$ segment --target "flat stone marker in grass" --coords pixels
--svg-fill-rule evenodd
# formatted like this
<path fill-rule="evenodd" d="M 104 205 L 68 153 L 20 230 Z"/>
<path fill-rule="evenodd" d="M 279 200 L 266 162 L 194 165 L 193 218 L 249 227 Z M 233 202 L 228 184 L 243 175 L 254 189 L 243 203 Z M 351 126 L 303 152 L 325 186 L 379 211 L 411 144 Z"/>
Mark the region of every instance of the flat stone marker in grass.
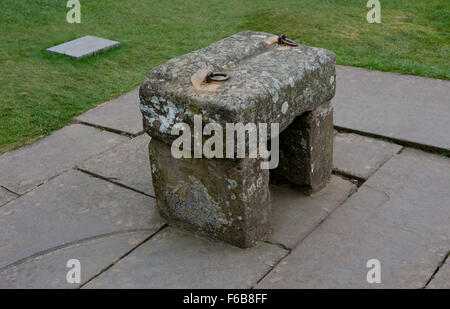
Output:
<path fill-rule="evenodd" d="M 98 37 L 88 35 L 65 43 L 54 46 L 50 48 L 46 49 L 47 52 L 65 55 L 72 57 L 78 60 L 84 57 L 90 56 L 97 53 L 119 46 L 119 42 L 106 39 Z"/>

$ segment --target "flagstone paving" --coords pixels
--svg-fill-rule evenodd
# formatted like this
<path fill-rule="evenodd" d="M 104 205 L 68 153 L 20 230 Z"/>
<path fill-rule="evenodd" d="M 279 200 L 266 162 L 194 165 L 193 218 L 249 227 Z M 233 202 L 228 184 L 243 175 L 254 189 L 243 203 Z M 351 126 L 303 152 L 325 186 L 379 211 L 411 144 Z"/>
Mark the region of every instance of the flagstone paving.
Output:
<path fill-rule="evenodd" d="M 79 167 L 81 169 L 108 179 L 113 182 L 119 183 L 144 193 L 154 196 L 154 192 L 150 169 L 148 145 L 150 138 L 146 133 L 132 139 L 82 163 Z"/>
<path fill-rule="evenodd" d="M 348 198 L 348 196 L 356 190 L 356 186 L 350 182 L 337 176 L 332 176 L 330 184 L 323 190 L 312 196 L 307 196 L 295 190 L 286 187 L 278 186 L 271 186 L 272 208 L 272 226 L 273 232 L 269 238 L 269 242 L 281 244 L 288 248 L 294 248 L 325 219 L 328 215 Z"/>
<path fill-rule="evenodd" d="M 131 91 L 119 97 L 105 103 L 101 104 L 95 108 L 75 118 L 84 123 L 105 128 L 119 132 L 127 133 L 132 135 L 136 135 L 143 132 L 142 117 L 139 107 L 139 86 Z"/>
<path fill-rule="evenodd" d="M 334 173 L 327 189 L 308 197 L 287 186 L 271 186 L 273 234 L 252 249 L 240 249 L 167 227 L 157 214 L 151 179 L 147 145 L 150 138 L 143 133 L 137 88 L 121 97 L 101 105 L 77 118 L 81 123 L 68 126 L 34 144 L 0 156 L 0 288 L 156 287 L 211 288 L 285 287 L 290 288 L 315 287 L 412 288 L 449 288 L 450 277 L 448 263 L 443 262 L 450 249 L 450 190 L 450 159 L 400 146 L 382 139 L 341 132 L 335 135 Z M 403 144 L 410 142 L 417 147 L 440 149 L 448 148 L 448 120 L 450 114 L 445 100 L 448 95 L 448 82 L 338 66 L 337 88 L 338 94 L 334 102 L 337 128 L 377 136 L 383 136 Z M 381 262 L 381 284 L 369 285 L 366 280 L 368 260 L 374 258 Z M 79 259 L 81 263 L 81 283 L 69 284 L 66 280 L 68 259 Z"/>
<path fill-rule="evenodd" d="M 258 285 L 259 288 L 397 288 L 420 288 L 424 286 L 447 253 L 450 246 L 450 214 L 449 209 L 450 159 L 408 149 L 389 161 L 378 171 L 353 195 L 341 206 L 332 213 L 328 219 L 311 234 Z M 378 259 L 381 264 L 381 284 L 369 284 L 366 279 L 367 269 L 366 264 L 369 259 Z"/>
<path fill-rule="evenodd" d="M 260 243 L 253 248 L 245 249 L 240 249 L 224 243 L 211 241 L 171 228 L 166 228 L 104 273 L 85 286 L 89 288 L 226 288 L 249 288 L 256 284 L 259 279 L 267 273 L 276 262 L 287 254 L 287 251 L 277 246 L 264 243 Z"/>
<path fill-rule="evenodd" d="M 423 145 L 428 148 L 435 149 L 450 149 L 450 101 L 450 81 L 413 76 L 396 74 L 343 66 L 336 66 L 336 95 L 333 102 L 335 112 L 334 117 L 334 124 L 339 127 L 387 137 L 406 142 Z"/>
<path fill-rule="evenodd" d="M 6 153 L 0 156 L 0 185 L 18 194 L 22 194 L 39 185 L 63 171 L 71 168 L 78 163 L 87 159 L 93 155 L 98 154 L 128 139 L 127 137 L 122 136 L 83 125 L 77 124 L 68 126 L 33 144 L 11 152 Z"/>
<path fill-rule="evenodd" d="M 0 268 L 4 267 L 30 257 L 42 254 L 49 250 L 62 247 L 91 238 L 118 232 L 142 230 L 154 232 L 161 228 L 163 224 L 156 210 L 154 199 L 142 194 L 121 187 L 78 171 L 70 171 L 60 175 L 25 195 L 5 205 L 0 208 Z"/>
<path fill-rule="evenodd" d="M 17 196 L 17 195 L 1 187 L 0 188 L 0 206 L 2 206 L 12 200 L 18 197 Z"/>
<path fill-rule="evenodd" d="M 151 236 L 152 231 L 140 231 L 138 232 L 127 232 L 110 234 L 72 244 L 26 260 L 21 263 L 0 270 L 0 289 L 7 288 L 77 288 L 102 271 L 119 259 L 146 239 Z M 67 283 L 66 276 L 69 270 L 66 266 L 68 261 L 74 258 L 79 260 L 81 267 L 81 283 Z"/>
<path fill-rule="evenodd" d="M 365 180 L 383 164 L 401 150 L 403 147 L 392 143 L 355 134 L 337 133 L 334 138 L 333 161 L 334 171 L 357 178 L 361 180 Z"/>

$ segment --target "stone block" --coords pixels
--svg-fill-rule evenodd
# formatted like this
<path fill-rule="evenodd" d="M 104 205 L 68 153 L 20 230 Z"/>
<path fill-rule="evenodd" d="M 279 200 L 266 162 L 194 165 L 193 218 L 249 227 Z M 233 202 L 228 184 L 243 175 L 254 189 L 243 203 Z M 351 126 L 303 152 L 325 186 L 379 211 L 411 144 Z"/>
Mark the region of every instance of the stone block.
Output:
<path fill-rule="evenodd" d="M 216 122 L 224 128 L 226 123 L 279 123 L 282 132 L 296 117 L 313 110 L 323 103 L 331 100 L 335 92 L 335 55 L 331 52 L 323 49 L 301 45 L 297 47 L 280 46 L 272 40 L 275 35 L 263 32 L 243 31 L 215 43 L 203 49 L 173 59 L 151 70 L 140 88 L 141 111 L 143 115 L 144 130 L 153 137 L 169 144 L 175 137 L 170 134 L 174 123 L 184 122 L 193 127 L 193 118 L 196 113 L 202 115 L 204 123 Z M 196 87 L 195 79 L 201 71 L 225 71 L 231 77 L 227 82 L 213 84 L 213 89 Z"/>
<path fill-rule="evenodd" d="M 286 181 L 291 182 L 298 186 L 305 194 L 312 194 L 318 192 L 326 186 L 330 179 L 332 169 L 333 149 L 333 111 L 330 101 L 321 105 L 314 110 L 296 118 L 293 123 L 284 130 L 280 135 L 280 159 L 279 166 L 275 169 L 271 170 L 272 179 L 276 181 Z"/>
<path fill-rule="evenodd" d="M 264 32 L 243 31 L 200 50 L 181 56 L 151 70 L 139 90 L 144 129 L 152 138 L 150 145 L 150 156 L 157 203 L 161 215 L 171 224 L 206 234 L 214 238 L 223 240 L 240 247 L 248 247 L 266 234 L 270 209 L 269 170 L 262 170 L 261 163 L 265 156 L 260 142 L 272 141 L 270 162 L 278 156 L 276 143 L 279 136 L 282 142 L 279 175 L 303 188 L 309 193 L 317 192 L 329 182 L 332 167 L 333 125 L 331 102 L 335 92 L 335 55 L 327 50 L 301 45 L 295 47 L 277 44 L 277 36 Z M 218 149 L 227 158 L 201 159 L 173 159 L 169 148 L 178 135 L 171 135 L 176 124 L 184 123 L 189 127 L 194 146 L 182 144 L 189 153 L 200 144 L 198 126 L 198 117 L 202 124 L 213 124 L 221 126 L 224 141 L 231 139 L 239 141 L 238 135 L 228 136 L 227 125 L 251 125 L 257 131 L 258 147 L 250 148 L 247 143 L 253 130 L 248 128 L 245 139 L 248 156 L 244 160 L 240 154 L 243 144 L 232 149 Z M 205 83 L 206 73 L 224 71 L 230 78 L 223 82 Z M 271 132 L 260 132 L 259 125 L 267 125 Z M 278 125 L 279 134 L 271 125 Z M 229 153 L 237 155 L 230 159 Z M 259 157 L 254 155 L 257 150 Z"/>
<path fill-rule="evenodd" d="M 260 169 L 260 161 L 256 159 L 227 160 L 211 159 L 173 159 L 169 146 L 153 138 L 149 145 L 152 175 L 158 209 L 162 218 L 172 225 L 225 241 L 239 247 L 248 247 L 254 244 L 256 240 L 263 238 L 268 230 L 268 223 L 270 216 L 270 194 L 268 186 L 269 178 L 269 171 Z"/>

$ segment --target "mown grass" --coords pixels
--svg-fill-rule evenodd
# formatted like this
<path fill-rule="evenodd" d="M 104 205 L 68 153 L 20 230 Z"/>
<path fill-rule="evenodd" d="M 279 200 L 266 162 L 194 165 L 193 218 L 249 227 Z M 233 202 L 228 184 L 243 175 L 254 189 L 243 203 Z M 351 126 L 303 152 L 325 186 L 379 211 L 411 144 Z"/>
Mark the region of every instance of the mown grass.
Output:
<path fill-rule="evenodd" d="M 179 55 L 202 47 L 244 29 L 259 30 L 278 34 L 285 33 L 292 38 L 301 38 L 300 43 L 327 48 L 335 52 L 339 64 L 412 74 L 444 79 L 450 79 L 450 24 L 450 0 L 381 0 L 382 10 L 382 24 L 368 24 L 365 17 L 368 10 L 365 0 L 226 0 L 117 0 L 91 1 L 81 0 L 82 24 L 70 24 L 66 23 L 66 0 L 36 0 L 32 1 L 0 0 L 0 153 L 27 144 L 71 122 L 73 118 L 100 103 L 130 90 L 141 82 L 149 69 Z M 100 55 L 78 61 L 65 57 L 46 53 L 45 48 L 89 34 L 120 41 L 120 47 Z"/>

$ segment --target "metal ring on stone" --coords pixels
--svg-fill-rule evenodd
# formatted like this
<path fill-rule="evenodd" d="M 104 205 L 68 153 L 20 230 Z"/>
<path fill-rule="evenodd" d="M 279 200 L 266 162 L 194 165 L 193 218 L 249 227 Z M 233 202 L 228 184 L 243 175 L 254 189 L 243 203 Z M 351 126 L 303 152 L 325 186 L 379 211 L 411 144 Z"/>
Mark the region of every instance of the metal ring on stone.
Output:
<path fill-rule="evenodd" d="M 207 83 L 214 82 L 222 82 L 227 80 L 230 78 L 228 74 L 221 72 L 208 72 L 207 76 L 206 77 L 206 81 Z M 221 77 L 222 78 L 217 78 L 217 77 Z"/>
<path fill-rule="evenodd" d="M 298 46 L 299 46 L 299 44 L 292 40 L 287 38 L 286 37 L 284 34 L 281 34 L 278 38 L 278 44 L 282 44 L 295 47 Z"/>

